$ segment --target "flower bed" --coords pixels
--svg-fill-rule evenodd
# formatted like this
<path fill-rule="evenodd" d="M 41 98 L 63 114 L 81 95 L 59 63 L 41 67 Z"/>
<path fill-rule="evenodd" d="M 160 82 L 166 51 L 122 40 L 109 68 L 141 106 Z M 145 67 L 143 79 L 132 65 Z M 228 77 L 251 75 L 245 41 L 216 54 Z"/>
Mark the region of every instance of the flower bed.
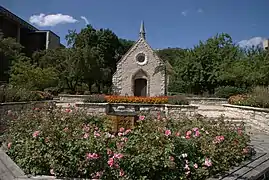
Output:
<path fill-rule="evenodd" d="M 110 134 L 110 127 L 106 118 L 89 116 L 81 110 L 69 108 L 65 109 L 46 107 L 48 108 L 30 110 L 18 116 L 10 112 L 8 116 L 10 119 L 10 126 L 7 136 L 8 155 L 28 174 L 43 175 L 54 175 L 58 177 L 68 177 L 115 179 L 205 179 L 213 175 L 227 170 L 232 166 L 237 165 L 251 155 L 248 146 L 249 138 L 245 133 L 243 125 L 239 127 L 222 120 L 214 121 L 198 118 L 191 120 L 184 118 L 174 120 L 162 118 L 160 114 L 156 117 L 150 117 L 140 116 L 138 123 L 134 129 L 130 129 L 120 128 L 119 132 L 115 134 Z"/>
<path fill-rule="evenodd" d="M 156 104 L 166 104 L 183 105 L 187 105 L 189 104 L 187 99 L 183 96 L 179 95 L 173 96 L 167 96 L 149 97 L 145 97 L 127 96 L 115 96 L 97 95 L 92 95 L 88 97 L 84 102 L 93 103 L 102 103 L 106 102 L 111 103 L 129 103 Z"/>
<path fill-rule="evenodd" d="M 267 87 L 255 87 L 252 92 L 248 94 L 244 95 L 239 95 L 231 96 L 228 100 L 229 103 L 233 105 L 249 106 L 263 108 L 269 108 L 269 88 Z"/>

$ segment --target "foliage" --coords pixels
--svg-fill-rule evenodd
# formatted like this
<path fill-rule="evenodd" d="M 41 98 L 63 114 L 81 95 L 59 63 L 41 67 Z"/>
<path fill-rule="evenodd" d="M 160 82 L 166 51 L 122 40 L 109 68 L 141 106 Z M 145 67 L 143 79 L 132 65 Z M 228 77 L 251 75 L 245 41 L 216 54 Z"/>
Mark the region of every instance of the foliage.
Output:
<path fill-rule="evenodd" d="M 53 96 L 57 96 L 61 91 L 61 89 L 57 87 L 49 87 L 45 89 L 44 88 L 44 92 L 46 92 L 53 95 Z"/>
<path fill-rule="evenodd" d="M 180 95 L 177 95 L 173 96 L 168 96 L 168 104 L 179 105 L 188 105 L 189 103 L 185 96 Z"/>
<path fill-rule="evenodd" d="M 242 49 L 233 42 L 231 37 L 227 34 L 223 33 L 210 38 L 204 42 L 201 42 L 192 48 L 187 49 L 171 48 L 164 49 L 157 52 L 161 58 L 170 62 L 174 68 L 175 74 L 170 77 L 169 91 L 191 94 L 202 94 L 207 93 L 213 95 L 218 88 L 228 86 L 236 87 L 240 89 L 247 89 L 261 85 L 269 85 L 269 80 L 268 82 L 269 75 L 267 70 L 269 65 L 268 60 L 268 52 L 256 47 L 246 49 Z"/>
<path fill-rule="evenodd" d="M 58 80 L 57 74 L 54 68 L 50 67 L 46 68 L 42 68 L 38 67 L 35 65 L 31 64 L 30 59 L 25 57 L 23 59 L 21 58 L 13 62 L 13 66 L 11 67 L 11 71 L 10 84 L 21 88 L 25 88 L 31 90 L 43 90 L 48 87 L 57 86 Z"/>
<path fill-rule="evenodd" d="M 229 97 L 228 102 L 229 104 L 238 105 L 246 106 L 250 105 L 248 101 L 249 99 L 249 95 L 236 95 Z"/>
<path fill-rule="evenodd" d="M 232 86 L 222 86 L 215 89 L 215 96 L 222 98 L 229 98 L 231 96 L 241 94 L 246 94 L 247 92 L 247 90 L 243 88 L 240 88 Z"/>
<path fill-rule="evenodd" d="M 95 95 L 90 95 L 86 98 L 84 102 L 91 103 L 103 103 L 107 102 L 105 95 L 100 94 L 102 95 L 97 94 Z"/>
<path fill-rule="evenodd" d="M 17 59 L 18 57 L 23 56 L 21 53 L 21 52 L 23 48 L 20 44 L 16 42 L 16 39 L 10 38 L 4 38 L 2 33 L 0 29 L 0 59 L 1 63 L 0 74 L 0 81 L 8 81 L 9 75 L 10 66 L 12 65 L 13 60 Z"/>
<path fill-rule="evenodd" d="M 1 103 L 6 102 L 22 102 L 31 101 L 50 100 L 54 98 L 49 94 L 44 92 L 36 91 L 30 91 L 26 89 L 9 86 L 8 87 L 2 86 L 0 88 L 0 101 Z"/>
<path fill-rule="evenodd" d="M 111 134 L 105 123 L 109 120 L 104 117 L 93 117 L 89 116 L 84 112 L 74 108 L 63 109 L 51 107 L 47 107 L 42 109 L 37 108 L 25 112 L 18 116 L 12 112 L 8 112 L 8 117 L 10 120 L 9 130 L 7 134 L 8 154 L 27 174 L 55 175 L 57 177 L 74 177 L 98 179 L 192 179 L 200 180 L 229 169 L 230 167 L 238 164 L 250 156 L 250 149 L 248 148 L 249 138 L 246 134 L 243 125 L 237 126 L 221 119 L 214 121 L 210 121 L 207 119 L 195 118 L 190 120 L 183 117 L 175 120 L 162 118 L 160 115 L 157 117 L 150 117 L 140 116 L 138 123 L 133 130 L 121 128 L 117 134 Z"/>
<path fill-rule="evenodd" d="M 252 91 L 252 92 L 247 95 L 241 96 L 233 96 L 230 98 L 229 99 L 229 103 L 235 105 L 239 105 L 256 107 L 265 108 L 269 108 L 269 89 L 268 87 L 256 86 Z"/>

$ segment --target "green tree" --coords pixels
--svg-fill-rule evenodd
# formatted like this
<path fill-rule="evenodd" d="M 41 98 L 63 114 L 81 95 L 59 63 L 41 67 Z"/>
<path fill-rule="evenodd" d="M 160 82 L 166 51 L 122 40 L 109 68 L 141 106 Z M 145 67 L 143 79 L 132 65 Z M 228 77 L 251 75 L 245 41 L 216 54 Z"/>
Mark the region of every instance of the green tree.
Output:
<path fill-rule="evenodd" d="M 41 68 L 35 65 L 31 64 L 31 59 L 24 56 L 21 56 L 14 62 L 12 68 L 11 66 L 11 71 L 10 84 L 14 85 L 14 86 L 31 90 L 44 90 L 44 89 L 49 87 L 56 86 L 58 82 L 58 79 L 57 74 L 54 68 L 50 67 L 46 68 Z"/>
<path fill-rule="evenodd" d="M 12 61 L 21 55 L 21 50 L 24 48 L 18 43 L 17 43 L 15 39 L 11 38 L 4 38 L 3 34 L 0 31 L 0 63 L 1 61 L 0 70 L 0 81 L 8 81 L 9 75 L 9 71 L 12 64 Z"/>

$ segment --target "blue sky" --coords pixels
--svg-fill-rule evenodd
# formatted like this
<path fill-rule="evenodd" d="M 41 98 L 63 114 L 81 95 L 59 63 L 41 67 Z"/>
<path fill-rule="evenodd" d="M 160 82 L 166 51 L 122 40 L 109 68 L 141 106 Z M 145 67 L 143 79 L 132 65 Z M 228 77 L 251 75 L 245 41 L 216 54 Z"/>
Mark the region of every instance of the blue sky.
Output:
<path fill-rule="evenodd" d="M 145 24 L 147 40 L 153 48 L 179 47 L 184 48 L 192 47 L 197 44 L 200 40 L 205 40 L 212 36 L 222 32 L 230 34 L 235 42 L 241 41 L 241 44 L 252 44 L 259 43 L 264 38 L 269 38 L 269 0 L 226 0 L 224 1 L 216 0 L 122 0 L 76 0 L 1 0 L 1 5 L 8 9 L 20 17 L 29 22 L 32 15 L 31 23 L 40 29 L 50 29 L 61 37 L 61 41 L 65 43 L 64 38 L 70 28 L 78 31 L 85 26 L 85 18 L 96 28 L 109 28 L 120 37 L 137 41 L 139 28 L 141 20 L 144 20 Z M 81 16 L 85 17 L 83 20 Z"/>

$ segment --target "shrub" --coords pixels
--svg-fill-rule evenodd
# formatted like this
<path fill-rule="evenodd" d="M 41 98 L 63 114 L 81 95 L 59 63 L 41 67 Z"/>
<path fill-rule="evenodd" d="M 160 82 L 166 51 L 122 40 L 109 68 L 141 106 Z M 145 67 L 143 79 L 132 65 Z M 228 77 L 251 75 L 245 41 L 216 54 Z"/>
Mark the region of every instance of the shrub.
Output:
<path fill-rule="evenodd" d="M 228 101 L 230 104 L 237 105 L 249 106 L 256 107 L 265 108 L 269 108 L 269 88 L 267 87 L 255 87 L 252 91 L 252 92 L 247 95 L 245 95 L 231 96 Z"/>
<path fill-rule="evenodd" d="M 236 95 L 229 97 L 228 102 L 230 104 L 236 105 L 240 105 L 245 106 L 243 105 L 248 105 L 249 103 L 248 104 L 249 95 Z"/>
<path fill-rule="evenodd" d="M 236 87 L 230 86 L 224 86 L 216 88 L 215 92 L 215 96 L 222 98 L 229 98 L 229 97 L 234 95 L 243 94 L 247 93 L 247 90 L 243 88 Z"/>
<path fill-rule="evenodd" d="M 98 95 L 90 95 L 90 96 L 86 98 L 84 102 L 91 103 L 103 103 L 107 102 L 105 95 L 100 95 L 96 94 Z"/>
<path fill-rule="evenodd" d="M 168 104 L 179 105 L 188 105 L 189 103 L 187 99 L 185 99 L 187 98 L 181 95 L 176 95 L 174 96 L 169 96 L 168 99 Z"/>
<path fill-rule="evenodd" d="M 30 91 L 26 89 L 13 87 L 11 86 L 7 86 L 9 87 L 1 87 L 0 90 L 0 102 L 17 102 L 28 101 L 32 101 L 49 100 L 54 98 L 48 93 L 43 92 L 39 91 Z"/>
<path fill-rule="evenodd" d="M 57 87 L 51 87 L 44 89 L 44 91 L 55 96 L 56 96 L 61 92 L 61 88 Z"/>
<path fill-rule="evenodd" d="M 84 91 L 84 95 L 91 95 L 91 91 Z"/>
<path fill-rule="evenodd" d="M 88 116 L 85 112 L 72 108 L 63 109 L 57 108 L 47 107 L 43 109 L 37 109 L 26 111 L 19 116 L 13 114 L 9 111 L 10 124 L 7 136 L 8 154 L 27 174 L 31 174 L 54 175 L 58 177 L 73 177 L 101 179 L 182 179 L 205 179 L 210 176 L 228 169 L 232 166 L 237 165 L 250 156 L 250 149 L 248 148 L 249 136 L 246 135 L 243 125 L 239 127 L 223 120 L 211 121 L 200 118 L 195 118 L 191 120 L 184 118 L 174 120 L 158 117 L 156 118 L 140 116 L 137 126 L 132 130 L 121 128 L 117 134 L 110 134 L 109 127 L 106 126 L 107 119 L 104 117 L 94 117 Z"/>

